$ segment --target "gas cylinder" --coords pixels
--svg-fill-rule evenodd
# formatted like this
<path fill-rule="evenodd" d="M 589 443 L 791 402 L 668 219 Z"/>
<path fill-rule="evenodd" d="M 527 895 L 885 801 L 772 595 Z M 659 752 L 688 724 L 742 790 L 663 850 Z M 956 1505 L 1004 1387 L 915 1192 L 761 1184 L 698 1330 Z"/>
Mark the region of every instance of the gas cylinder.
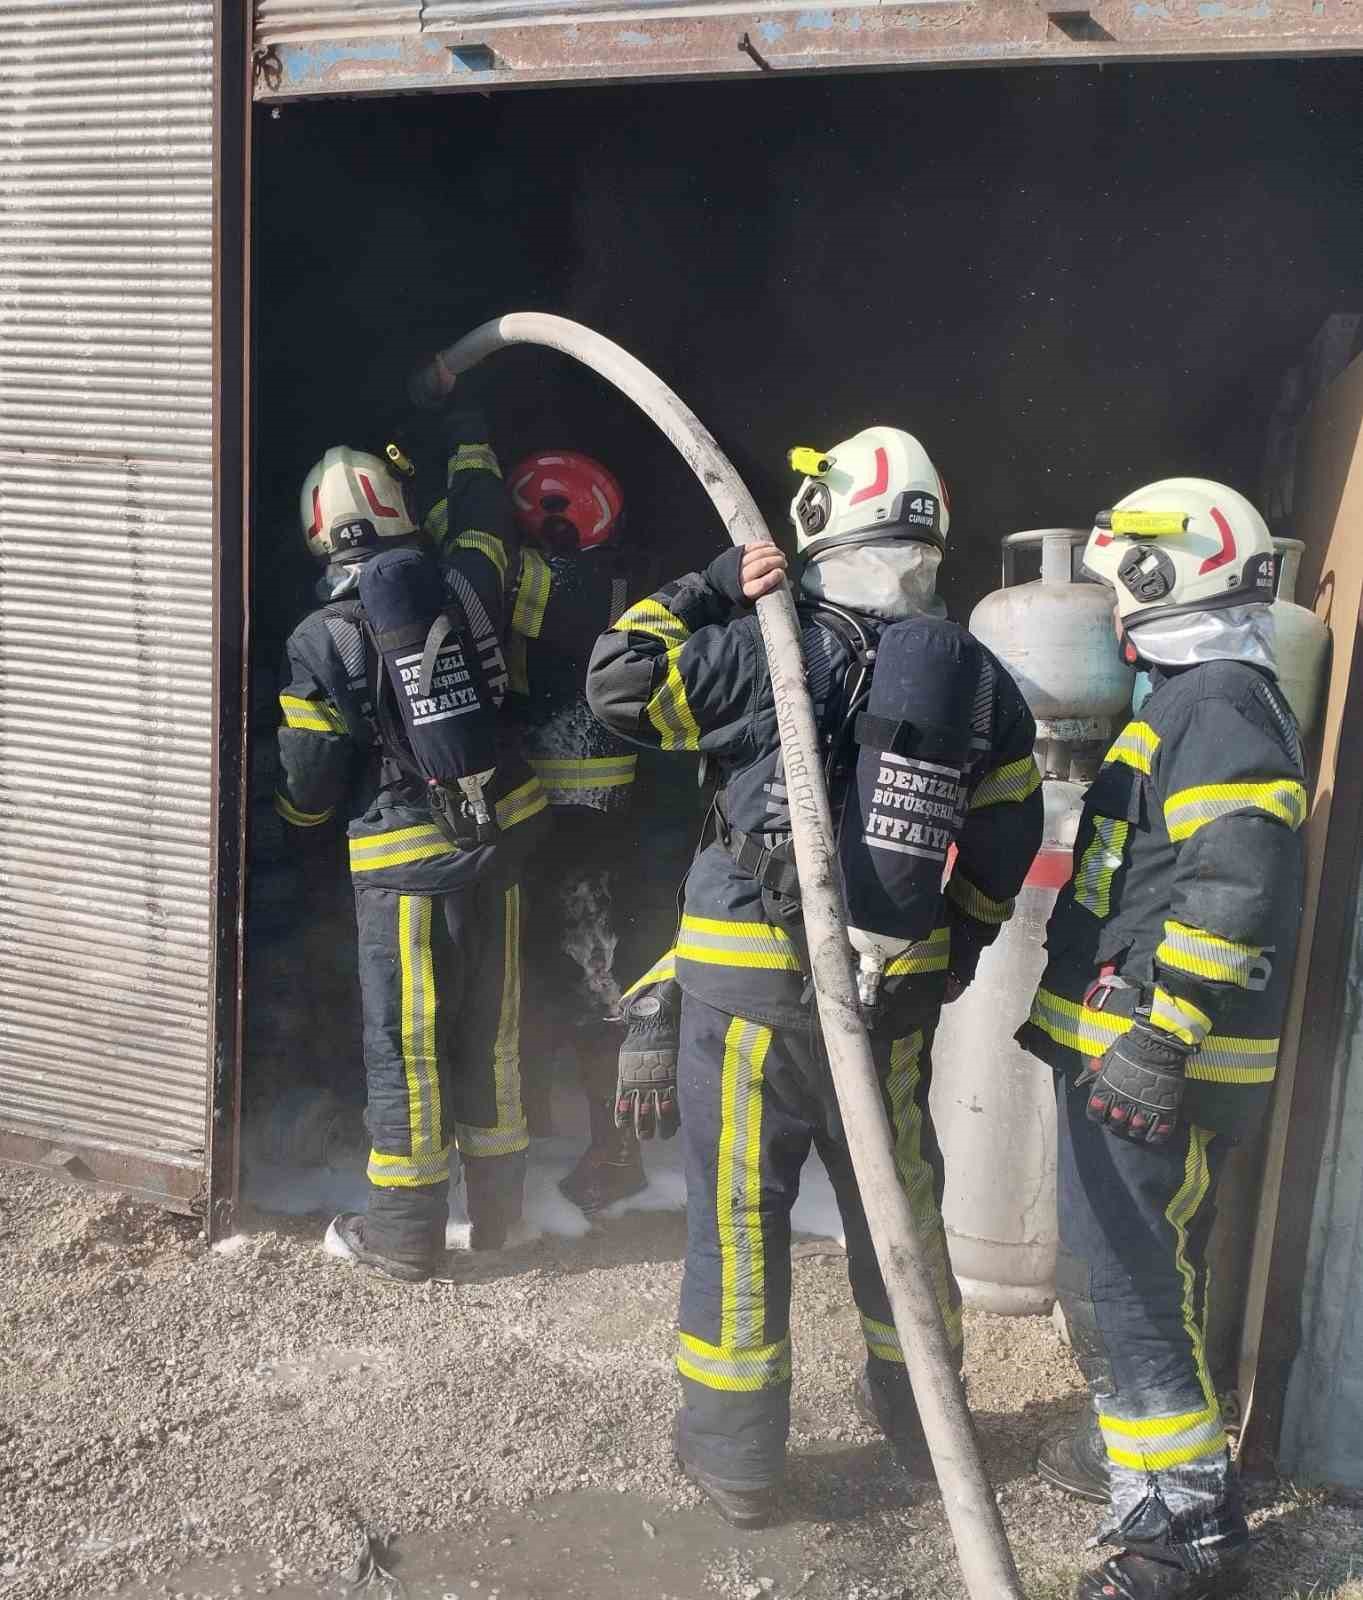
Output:
<path fill-rule="evenodd" d="M 1045 927 L 1059 890 L 1069 879 L 1084 790 L 1081 784 L 1052 779 L 1044 784 L 1045 826 L 1042 846 L 1017 897 L 1015 912 L 996 942 L 982 953 L 975 981 L 958 1002 L 943 1008 L 933 1047 L 932 1115 L 945 1156 L 946 1184 L 943 1209 L 952 1266 L 966 1303 L 1002 1315 L 1043 1314 L 1053 1303 L 1057 1244 L 1055 1103 L 1052 1072 L 1014 1042 L 1013 1033 L 1027 1015 L 1045 964 Z"/>
<path fill-rule="evenodd" d="M 1003 540 L 1003 587 L 981 601 L 970 618 L 970 630 L 996 654 L 1017 682 L 1038 724 L 1036 756 L 1043 775 L 1044 840 L 1017 900 L 1015 914 L 981 958 L 975 982 L 957 1002 L 944 1008 L 934 1044 L 933 1112 L 947 1167 L 944 1213 L 953 1268 L 967 1303 L 1002 1314 L 1044 1313 L 1053 1302 L 1057 1233 L 1055 1191 L 1055 1104 L 1052 1072 L 1014 1043 L 1013 1034 L 1026 1017 L 1045 963 L 1044 930 L 1059 891 L 1068 880 L 1085 787 L 1130 704 L 1133 674 L 1120 660 L 1112 622 L 1109 590 L 1074 578 L 1075 550 L 1087 541 L 1087 530 L 1061 529 L 1026 530 Z M 1041 579 L 1016 583 L 1019 553 L 1040 549 Z"/>
<path fill-rule="evenodd" d="M 1273 544 L 1278 554 L 1276 596 L 1273 608 L 1280 685 L 1296 717 L 1303 739 L 1313 733 L 1320 715 L 1330 644 L 1329 628 L 1307 608 L 1295 603 L 1295 587 L 1304 544 L 1298 539 L 1274 537 Z"/>
<path fill-rule="evenodd" d="M 1040 529 L 1015 533 L 1002 540 L 1002 587 L 983 598 L 971 614 L 969 629 L 1006 664 L 1038 722 L 1126 717 L 1131 695 L 1131 671 L 1120 660 L 1114 636 L 1111 591 L 1104 585 L 1074 580 L 1075 550 L 1088 542 L 1088 531 L 1072 529 Z M 1041 574 L 1037 581 L 1017 583 L 1016 570 L 1019 553 L 1040 548 Z"/>

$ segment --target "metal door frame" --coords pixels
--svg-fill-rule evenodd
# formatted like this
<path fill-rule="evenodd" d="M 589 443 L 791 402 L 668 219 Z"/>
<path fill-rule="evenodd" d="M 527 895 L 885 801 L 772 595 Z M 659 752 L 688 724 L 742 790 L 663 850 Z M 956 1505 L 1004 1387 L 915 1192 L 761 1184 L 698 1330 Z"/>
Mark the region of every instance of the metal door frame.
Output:
<path fill-rule="evenodd" d="M 787 73 L 1185 61 L 1284 56 L 1305 57 L 1363 54 L 1363 16 L 1351 0 L 1277 0 L 1273 8 L 1168 0 L 1153 5 L 1111 0 L 937 0 L 882 5 L 836 0 L 809 7 L 801 0 L 522 0 L 397 0 L 374 11 L 359 0 L 297 0 L 270 13 L 271 0 L 263 0 L 253 56 L 256 99 L 272 103 L 321 97 L 715 78 L 776 76 Z"/>
<path fill-rule="evenodd" d="M 249 419 L 250 321 L 250 12 L 247 0 L 215 0 L 214 213 L 215 414 L 214 491 L 215 554 L 214 637 L 215 676 L 214 717 L 217 745 L 213 767 L 213 954 L 209 1021 L 208 1112 L 205 1145 L 205 1185 L 201 1200 L 206 1237 L 211 1241 L 233 1232 L 239 1187 L 239 1127 L 242 1060 L 244 868 L 247 857 L 247 802 L 249 795 L 249 718 L 250 438 Z"/>

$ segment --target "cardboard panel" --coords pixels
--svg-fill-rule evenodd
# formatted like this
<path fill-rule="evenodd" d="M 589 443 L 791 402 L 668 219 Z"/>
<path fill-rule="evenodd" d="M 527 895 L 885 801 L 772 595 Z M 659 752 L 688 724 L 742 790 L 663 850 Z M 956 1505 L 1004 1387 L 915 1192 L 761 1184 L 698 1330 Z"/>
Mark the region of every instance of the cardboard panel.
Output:
<path fill-rule="evenodd" d="M 1247 1410 L 1241 1457 L 1252 1464 L 1267 1464 L 1277 1451 L 1288 1372 L 1300 1340 L 1299 1311 L 1319 1159 L 1325 1132 L 1355 910 L 1363 800 L 1363 742 L 1358 733 L 1363 712 L 1363 651 L 1357 649 L 1363 589 L 1363 362 L 1361 356 L 1327 388 L 1311 412 L 1298 461 L 1299 522 L 1291 532 L 1306 542 L 1297 600 L 1312 607 L 1333 631 L 1326 711 L 1312 751 L 1315 782 L 1306 838 L 1306 893 L 1302 930 L 1265 1156 L 1241 1348 L 1240 1390 Z"/>

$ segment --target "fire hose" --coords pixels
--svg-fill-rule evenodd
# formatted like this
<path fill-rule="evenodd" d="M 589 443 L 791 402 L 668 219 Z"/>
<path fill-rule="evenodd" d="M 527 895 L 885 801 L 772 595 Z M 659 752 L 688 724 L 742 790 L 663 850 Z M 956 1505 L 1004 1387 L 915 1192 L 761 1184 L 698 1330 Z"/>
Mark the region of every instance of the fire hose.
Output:
<path fill-rule="evenodd" d="M 790 805 L 793 840 L 820 1023 L 858 1186 L 970 1600 L 1022 1600 L 1023 1593 L 987 1474 L 938 1305 L 926 1254 L 894 1167 L 893 1140 L 858 999 L 842 885 L 813 709 L 807 688 L 796 609 L 789 583 L 760 599 L 756 607 L 769 667 Z M 552 315 L 519 312 L 485 323 L 435 357 L 413 380 L 413 398 L 427 400 L 494 352 L 514 344 L 537 344 L 574 358 L 603 377 L 641 408 L 678 450 L 709 495 L 734 544 L 769 541 L 770 532 L 744 483 L 703 424 L 666 384 L 618 345 L 580 324 Z"/>

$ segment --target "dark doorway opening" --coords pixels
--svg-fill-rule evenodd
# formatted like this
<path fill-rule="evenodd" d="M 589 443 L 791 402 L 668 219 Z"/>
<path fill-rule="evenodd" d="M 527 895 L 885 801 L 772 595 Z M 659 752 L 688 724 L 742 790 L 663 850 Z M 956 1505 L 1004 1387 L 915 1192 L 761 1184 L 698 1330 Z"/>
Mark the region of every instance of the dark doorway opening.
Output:
<path fill-rule="evenodd" d="M 351 901 L 339 836 L 306 860 L 271 813 L 276 676 L 282 640 L 311 601 L 312 568 L 296 524 L 301 477 L 328 445 L 375 440 L 390 420 L 412 363 L 492 315 L 525 308 L 566 313 L 619 341 L 673 384 L 729 450 L 780 536 L 793 483 L 783 459 L 794 442 L 826 446 L 876 420 L 912 428 L 928 443 L 952 490 L 952 537 L 942 588 L 958 618 L 997 582 L 999 538 L 1016 528 L 1078 524 L 1140 482 L 1184 471 L 1225 479 L 1255 496 L 1279 384 L 1327 315 L 1363 303 L 1363 134 L 1356 113 L 1363 70 L 1355 61 L 1275 62 L 874 75 L 293 105 L 260 117 L 255 131 L 254 754 L 244 1106 L 248 1121 L 288 1087 L 326 1086 L 362 1098 Z M 471 380 L 504 459 L 558 445 L 598 454 L 622 479 L 635 538 L 649 542 L 677 574 L 717 553 L 724 535 L 682 462 L 627 403 L 583 371 L 539 351 L 507 353 Z M 616 972 L 624 982 L 669 939 L 674 895 L 701 818 L 693 761 L 646 760 L 633 825 L 620 838 L 637 890 Z"/>

